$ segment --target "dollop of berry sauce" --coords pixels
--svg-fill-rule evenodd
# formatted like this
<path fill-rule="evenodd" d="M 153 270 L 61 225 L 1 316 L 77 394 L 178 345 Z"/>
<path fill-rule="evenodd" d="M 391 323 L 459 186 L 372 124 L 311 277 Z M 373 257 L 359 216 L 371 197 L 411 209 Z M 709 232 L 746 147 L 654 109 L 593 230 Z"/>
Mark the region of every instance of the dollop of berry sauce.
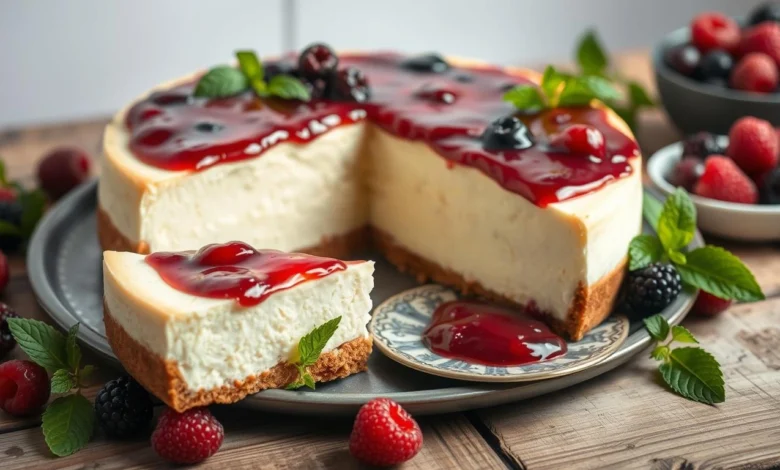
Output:
<path fill-rule="evenodd" d="M 430 350 L 439 355 L 472 363 L 493 366 L 514 366 L 549 360 L 567 353 L 567 345 L 564 339 L 554 334 L 544 323 L 529 316 L 502 308 L 474 301 L 459 300 L 442 304 L 435 310 L 430 323 L 423 335 L 423 341 Z"/>
<path fill-rule="evenodd" d="M 533 133 L 537 145 L 524 149 L 485 149 L 480 137 L 493 120 L 516 113 L 515 108 L 501 98 L 512 85 L 531 83 L 496 67 L 443 67 L 441 71 L 425 72 L 404 65 L 405 57 L 391 52 L 368 55 L 341 55 L 340 67 L 354 67 L 362 71 L 371 88 L 370 100 L 361 103 L 317 99 L 307 102 L 270 99 L 260 100 L 251 91 L 234 97 L 218 99 L 193 98 L 193 82 L 152 94 L 132 107 L 127 115 L 126 124 L 131 133 L 130 148 L 137 158 L 151 166 L 174 171 L 196 171 L 221 163 L 257 157 L 266 150 L 281 142 L 306 143 L 336 127 L 367 119 L 392 134 L 402 138 L 425 142 L 453 166 L 460 164 L 478 169 L 508 190 L 518 194 L 541 207 L 593 191 L 607 183 L 632 173 L 628 160 L 639 155 L 637 143 L 609 124 L 604 109 L 584 108 L 556 109 L 532 116 L 519 116 Z M 607 143 L 606 159 L 593 159 L 549 146 L 550 137 L 572 123 L 587 124 L 601 131 Z M 276 62 L 268 61 L 268 67 L 295 67 L 293 57 Z"/>
<path fill-rule="evenodd" d="M 338 271 L 346 269 L 346 264 L 338 260 L 295 253 L 286 253 L 275 250 L 257 250 L 242 242 L 230 242 L 223 244 L 210 244 L 197 251 L 171 252 L 159 252 L 148 255 L 145 260 L 161 277 L 166 283 L 175 289 L 195 296 L 219 299 L 234 299 L 242 306 L 247 307 L 257 305 L 273 293 L 293 287 L 306 281 L 321 278 Z"/>

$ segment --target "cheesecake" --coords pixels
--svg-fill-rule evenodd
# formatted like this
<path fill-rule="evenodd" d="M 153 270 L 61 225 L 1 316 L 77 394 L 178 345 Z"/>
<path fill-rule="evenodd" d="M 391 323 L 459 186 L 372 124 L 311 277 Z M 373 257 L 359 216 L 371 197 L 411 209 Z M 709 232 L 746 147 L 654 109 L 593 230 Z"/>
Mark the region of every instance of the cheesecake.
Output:
<path fill-rule="evenodd" d="M 340 316 L 338 326 L 318 358 L 307 370 L 315 382 L 327 382 L 365 370 L 372 343 L 366 327 L 372 305 L 369 295 L 373 287 L 373 261 L 344 262 L 334 259 L 269 250 L 257 250 L 241 242 L 206 245 L 198 251 L 162 252 L 146 255 L 129 252 L 105 251 L 103 262 L 104 290 L 104 320 L 108 340 L 116 356 L 132 376 L 161 400 L 177 411 L 213 403 L 231 403 L 264 389 L 286 387 L 301 378 L 295 364 L 299 340 L 319 326 Z"/>
<path fill-rule="evenodd" d="M 625 270 L 627 245 L 641 231 L 641 153 L 629 128 L 613 111 L 596 101 L 581 107 L 547 109 L 534 114 L 520 113 L 502 97 L 512 86 L 539 83 L 540 75 L 529 70 L 493 66 L 469 60 L 379 52 L 340 54 L 337 73 L 355 87 L 351 95 L 337 85 L 317 89 L 319 81 L 311 80 L 313 98 L 310 103 L 259 97 L 250 92 L 217 100 L 192 96 L 200 72 L 159 86 L 119 111 L 106 128 L 98 197 L 98 233 L 103 249 L 144 253 L 197 249 L 204 245 L 238 239 L 257 247 L 341 258 L 370 246 L 399 268 L 423 281 L 433 280 L 494 301 L 524 309 L 545 320 L 555 331 L 577 341 L 611 312 Z M 523 134 L 508 146 L 492 145 L 489 134 L 500 134 L 501 121 L 508 116 L 521 123 Z M 567 146 L 561 136 L 580 127 L 604 152 L 583 152 Z M 266 70 L 296 70 L 296 61 L 286 58 L 266 62 Z"/>

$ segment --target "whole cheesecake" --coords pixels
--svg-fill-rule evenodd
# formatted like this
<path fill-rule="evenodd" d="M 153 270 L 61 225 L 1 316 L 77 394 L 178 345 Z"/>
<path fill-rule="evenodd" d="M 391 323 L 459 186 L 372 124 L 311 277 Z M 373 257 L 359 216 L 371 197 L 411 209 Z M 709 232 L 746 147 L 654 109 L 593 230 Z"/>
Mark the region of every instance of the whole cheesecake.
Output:
<path fill-rule="evenodd" d="M 258 97 L 249 92 L 226 98 L 196 98 L 192 93 L 200 73 L 164 84 L 120 111 L 106 128 L 99 194 L 98 230 L 103 249 L 141 253 L 198 249 L 206 244 L 240 240 L 252 246 L 341 258 L 370 244 L 403 271 L 497 301 L 526 309 L 545 319 L 557 332 L 576 340 L 610 314 L 625 270 L 627 244 L 641 229 L 641 156 L 630 129 L 616 114 L 596 101 L 587 106 L 549 109 L 533 114 L 520 113 L 501 97 L 515 85 L 539 83 L 538 73 L 434 56 L 410 57 L 392 53 L 341 54 L 339 68 L 361 70 L 365 91 L 358 99 L 335 99 L 326 93 L 307 102 Z M 554 145 L 559 134 L 576 123 L 594 131 L 587 136 L 603 140 L 605 152 L 597 156 Z M 527 140 L 504 148 L 489 145 L 485 134 L 504 116 L 515 116 L 523 122 Z M 295 70 L 295 60 L 288 58 L 266 63 L 266 70 Z"/>

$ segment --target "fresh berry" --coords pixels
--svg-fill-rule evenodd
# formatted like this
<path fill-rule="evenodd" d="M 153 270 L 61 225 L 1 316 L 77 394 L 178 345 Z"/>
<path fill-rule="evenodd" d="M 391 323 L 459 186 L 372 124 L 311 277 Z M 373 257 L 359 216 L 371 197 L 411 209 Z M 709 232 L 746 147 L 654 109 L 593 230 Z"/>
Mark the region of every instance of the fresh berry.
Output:
<path fill-rule="evenodd" d="M 18 228 L 21 224 L 22 212 L 22 205 L 17 199 L 12 201 L 0 201 L 0 221 Z M 13 233 L 4 233 L 0 235 L 0 250 L 7 252 L 15 251 L 21 244 L 22 238 L 19 234 Z"/>
<path fill-rule="evenodd" d="M 388 466 L 397 465 L 413 458 L 421 449 L 423 442 L 422 431 L 417 423 L 402 407 L 392 400 L 387 398 L 378 398 L 370 401 L 361 407 L 355 420 L 349 443 L 350 451 L 355 458 L 369 465 L 382 466 Z"/>
<path fill-rule="evenodd" d="M 566 127 L 557 134 L 552 136 L 550 142 L 551 146 L 555 148 L 562 148 L 571 153 L 576 154 L 596 157 L 600 159 L 606 158 L 606 142 L 603 134 L 597 129 L 591 126 L 583 124 L 574 124 Z"/>
<path fill-rule="evenodd" d="M 689 191 L 693 191 L 693 188 L 703 172 L 704 167 L 703 162 L 701 159 L 695 156 L 686 156 L 678 162 L 669 178 L 670 183 L 676 186 L 681 187 Z"/>
<path fill-rule="evenodd" d="M 668 65 L 679 73 L 685 76 L 692 77 L 698 69 L 701 59 L 701 54 L 695 46 L 688 44 L 677 46 L 667 50 L 664 55 L 664 60 Z"/>
<path fill-rule="evenodd" d="M 780 167 L 773 169 L 762 176 L 760 180 L 759 187 L 760 201 L 765 204 L 780 204 Z"/>
<path fill-rule="evenodd" d="M 699 15 L 694 18 L 691 24 L 691 30 L 692 42 L 703 54 L 715 49 L 722 49 L 728 51 L 734 51 L 739 44 L 740 38 L 740 28 L 736 21 L 720 13 L 714 12 L 707 12 Z"/>
<path fill-rule="evenodd" d="M 629 272 L 626 279 L 625 302 L 631 311 L 643 315 L 650 315 L 658 313 L 672 303 L 681 291 L 681 279 L 679 274 L 672 264 L 654 263 L 647 267 Z"/>
<path fill-rule="evenodd" d="M 299 57 L 299 72 L 305 77 L 310 79 L 323 78 L 328 77 L 331 73 L 335 72 L 339 61 L 335 52 L 327 45 L 320 43 L 316 43 L 309 46 L 302 51 Z"/>
<path fill-rule="evenodd" d="M 746 55 L 737 63 L 731 75 L 729 84 L 732 88 L 746 91 L 762 93 L 769 93 L 775 91 L 780 80 L 780 72 L 772 59 L 765 54 L 754 52 Z"/>
<path fill-rule="evenodd" d="M 304 86 L 308 89 L 309 93 L 313 99 L 321 99 L 326 97 L 329 93 L 329 89 L 330 79 L 326 80 L 325 78 L 317 78 L 313 79 L 309 79 L 303 82 Z"/>
<path fill-rule="evenodd" d="M 38 165 L 37 175 L 40 186 L 52 199 L 56 200 L 83 182 L 89 177 L 90 169 L 90 159 L 83 150 L 76 148 L 58 148 L 47 154 Z"/>
<path fill-rule="evenodd" d="M 726 310 L 733 304 L 733 300 L 729 300 L 723 299 L 703 291 L 700 291 L 692 310 L 696 314 L 704 316 L 714 316 Z"/>
<path fill-rule="evenodd" d="M 13 309 L 6 304 L 0 302 L 0 358 L 1 358 L 10 352 L 16 344 L 16 342 L 10 331 L 8 320 L 10 318 L 20 318 Z"/>
<path fill-rule="evenodd" d="M 757 25 L 764 22 L 780 22 L 780 2 L 768 2 L 757 7 L 752 11 L 748 18 L 747 24 L 751 26 Z"/>
<path fill-rule="evenodd" d="M 715 49 L 704 55 L 701 60 L 696 75 L 699 79 L 712 81 L 715 80 L 727 80 L 732 70 L 734 63 L 732 56 L 726 51 L 719 49 Z"/>
<path fill-rule="evenodd" d="M 705 162 L 704 171 L 694 187 L 694 193 L 700 196 L 723 201 L 748 204 L 755 204 L 758 200 L 758 192 L 754 183 L 731 159 L 718 155 L 708 157 Z"/>
<path fill-rule="evenodd" d="M 727 155 L 732 158 L 741 169 L 750 175 L 757 175 L 770 170 L 778 165 L 778 153 L 780 149 L 777 133 L 768 121 L 749 116 L 738 119 L 731 128 L 729 134 L 729 145 Z"/>
<path fill-rule="evenodd" d="M 171 409 L 166 409 L 160 417 L 151 438 L 152 447 L 159 456 L 171 462 L 182 464 L 192 464 L 200 462 L 215 454 L 222 445 L 224 434 L 223 426 L 212 415 L 207 408 L 195 408 L 179 413 Z"/>
<path fill-rule="evenodd" d="M 506 116 L 496 120 L 487 126 L 481 137 L 484 149 L 491 150 L 524 149 L 534 145 L 534 141 L 532 136 L 523 122 L 516 117 L 512 116 Z"/>
<path fill-rule="evenodd" d="M 5 202 L 15 202 L 18 198 L 18 194 L 16 190 L 12 188 L 4 187 L 0 187 L 0 203 Z"/>
<path fill-rule="evenodd" d="M 450 67 L 448 63 L 438 54 L 434 53 L 428 53 L 410 57 L 404 60 L 401 66 L 407 69 L 419 72 L 436 73 L 442 73 L 447 71 Z"/>
<path fill-rule="evenodd" d="M 27 360 L 12 360 L 0 364 L 0 408 L 11 415 L 18 416 L 28 415 L 37 412 L 48 401 L 50 394 L 50 382 L 46 370 L 39 365 Z"/>
<path fill-rule="evenodd" d="M 107 435 L 119 438 L 123 438 L 135 435 L 147 429 L 152 418 L 152 402 L 148 392 L 130 376 L 122 376 L 105 384 L 96 397 L 94 404 L 97 422 Z"/>
<path fill-rule="evenodd" d="M 742 56 L 755 52 L 759 52 L 767 55 L 772 58 L 776 66 L 780 68 L 780 23 L 766 23 L 766 22 L 751 28 L 744 32 L 739 47 L 739 51 Z"/>
<path fill-rule="evenodd" d="M 336 75 L 331 79 L 330 90 L 330 98 L 336 100 L 345 101 L 364 102 L 368 100 L 370 96 L 370 88 L 367 79 L 360 69 L 353 67 L 348 67 L 338 71 Z"/>
<path fill-rule="evenodd" d="M 727 150 L 719 142 L 718 137 L 711 133 L 702 131 L 687 137 L 683 142 L 683 149 L 682 153 L 683 157 L 688 156 L 695 156 L 703 159 L 712 154 L 722 154 Z"/>

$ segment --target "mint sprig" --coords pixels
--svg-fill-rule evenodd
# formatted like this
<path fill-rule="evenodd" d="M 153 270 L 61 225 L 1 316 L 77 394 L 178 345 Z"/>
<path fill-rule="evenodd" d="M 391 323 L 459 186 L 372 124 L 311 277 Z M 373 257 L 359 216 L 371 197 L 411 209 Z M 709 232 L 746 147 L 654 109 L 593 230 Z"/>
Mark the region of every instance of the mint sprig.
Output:
<path fill-rule="evenodd" d="M 264 71 L 264 66 L 254 51 L 242 50 L 235 53 L 240 67 L 218 66 L 211 69 L 201 77 L 196 86 L 194 94 L 198 97 L 215 98 L 222 98 L 236 95 L 251 89 L 260 97 L 274 97 L 293 100 L 308 101 L 312 98 L 309 90 L 300 80 L 290 75 L 275 75 L 270 82 L 265 82 Z"/>
<path fill-rule="evenodd" d="M 669 387 L 681 396 L 691 400 L 707 404 L 713 404 L 725 401 L 725 384 L 719 362 L 709 352 L 697 347 L 681 347 L 673 348 L 671 343 L 699 343 L 690 331 L 681 326 L 670 327 L 665 318 L 660 315 L 655 315 L 644 320 L 645 326 L 651 336 L 656 342 L 656 346 L 651 353 L 651 357 L 662 362 L 659 368 L 660 374 Z"/>
<path fill-rule="evenodd" d="M 630 270 L 640 269 L 654 262 L 662 261 L 672 263 L 680 274 L 682 280 L 685 285 L 702 290 L 723 299 L 732 299 L 740 301 L 756 301 L 764 299 L 764 295 L 753 275 L 740 259 L 722 248 L 709 245 L 691 250 L 687 248 L 694 236 L 696 224 L 696 209 L 687 193 L 679 187 L 673 194 L 669 196 L 659 211 L 660 204 L 649 195 L 645 195 L 644 200 L 643 214 L 657 230 L 657 235 L 639 235 L 630 242 L 628 253 Z"/>
<path fill-rule="evenodd" d="M 342 317 L 338 316 L 313 329 L 311 332 L 301 338 L 298 344 L 295 358 L 291 363 L 296 366 L 299 375 L 298 379 L 288 385 L 286 389 L 295 389 L 305 386 L 315 390 L 315 381 L 308 371 L 308 367 L 314 365 L 319 358 L 325 346 L 338 328 Z"/>
<path fill-rule="evenodd" d="M 70 455 L 82 448 L 88 443 L 93 433 L 94 421 L 94 410 L 88 399 L 81 394 L 86 379 L 94 370 L 94 366 L 81 367 L 82 354 L 77 341 L 79 323 L 71 327 L 66 336 L 46 323 L 37 320 L 21 318 L 9 318 L 8 322 L 9 328 L 20 347 L 32 361 L 52 372 L 51 385 L 51 392 L 55 394 L 65 394 L 49 404 L 42 417 L 42 427 L 46 443 L 51 451 L 58 456 Z M 75 393 L 67 394 L 74 389 Z"/>
<path fill-rule="evenodd" d="M 511 103 L 518 109 L 527 113 L 534 113 L 546 109 L 561 107 L 568 107 L 585 106 L 594 99 L 607 101 L 617 96 L 617 92 L 607 80 L 601 77 L 593 75 L 576 76 L 559 71 L 552 66 L 547 66 L 540 85 L 518 85 L 506 92 L 503 99 Z"/>

